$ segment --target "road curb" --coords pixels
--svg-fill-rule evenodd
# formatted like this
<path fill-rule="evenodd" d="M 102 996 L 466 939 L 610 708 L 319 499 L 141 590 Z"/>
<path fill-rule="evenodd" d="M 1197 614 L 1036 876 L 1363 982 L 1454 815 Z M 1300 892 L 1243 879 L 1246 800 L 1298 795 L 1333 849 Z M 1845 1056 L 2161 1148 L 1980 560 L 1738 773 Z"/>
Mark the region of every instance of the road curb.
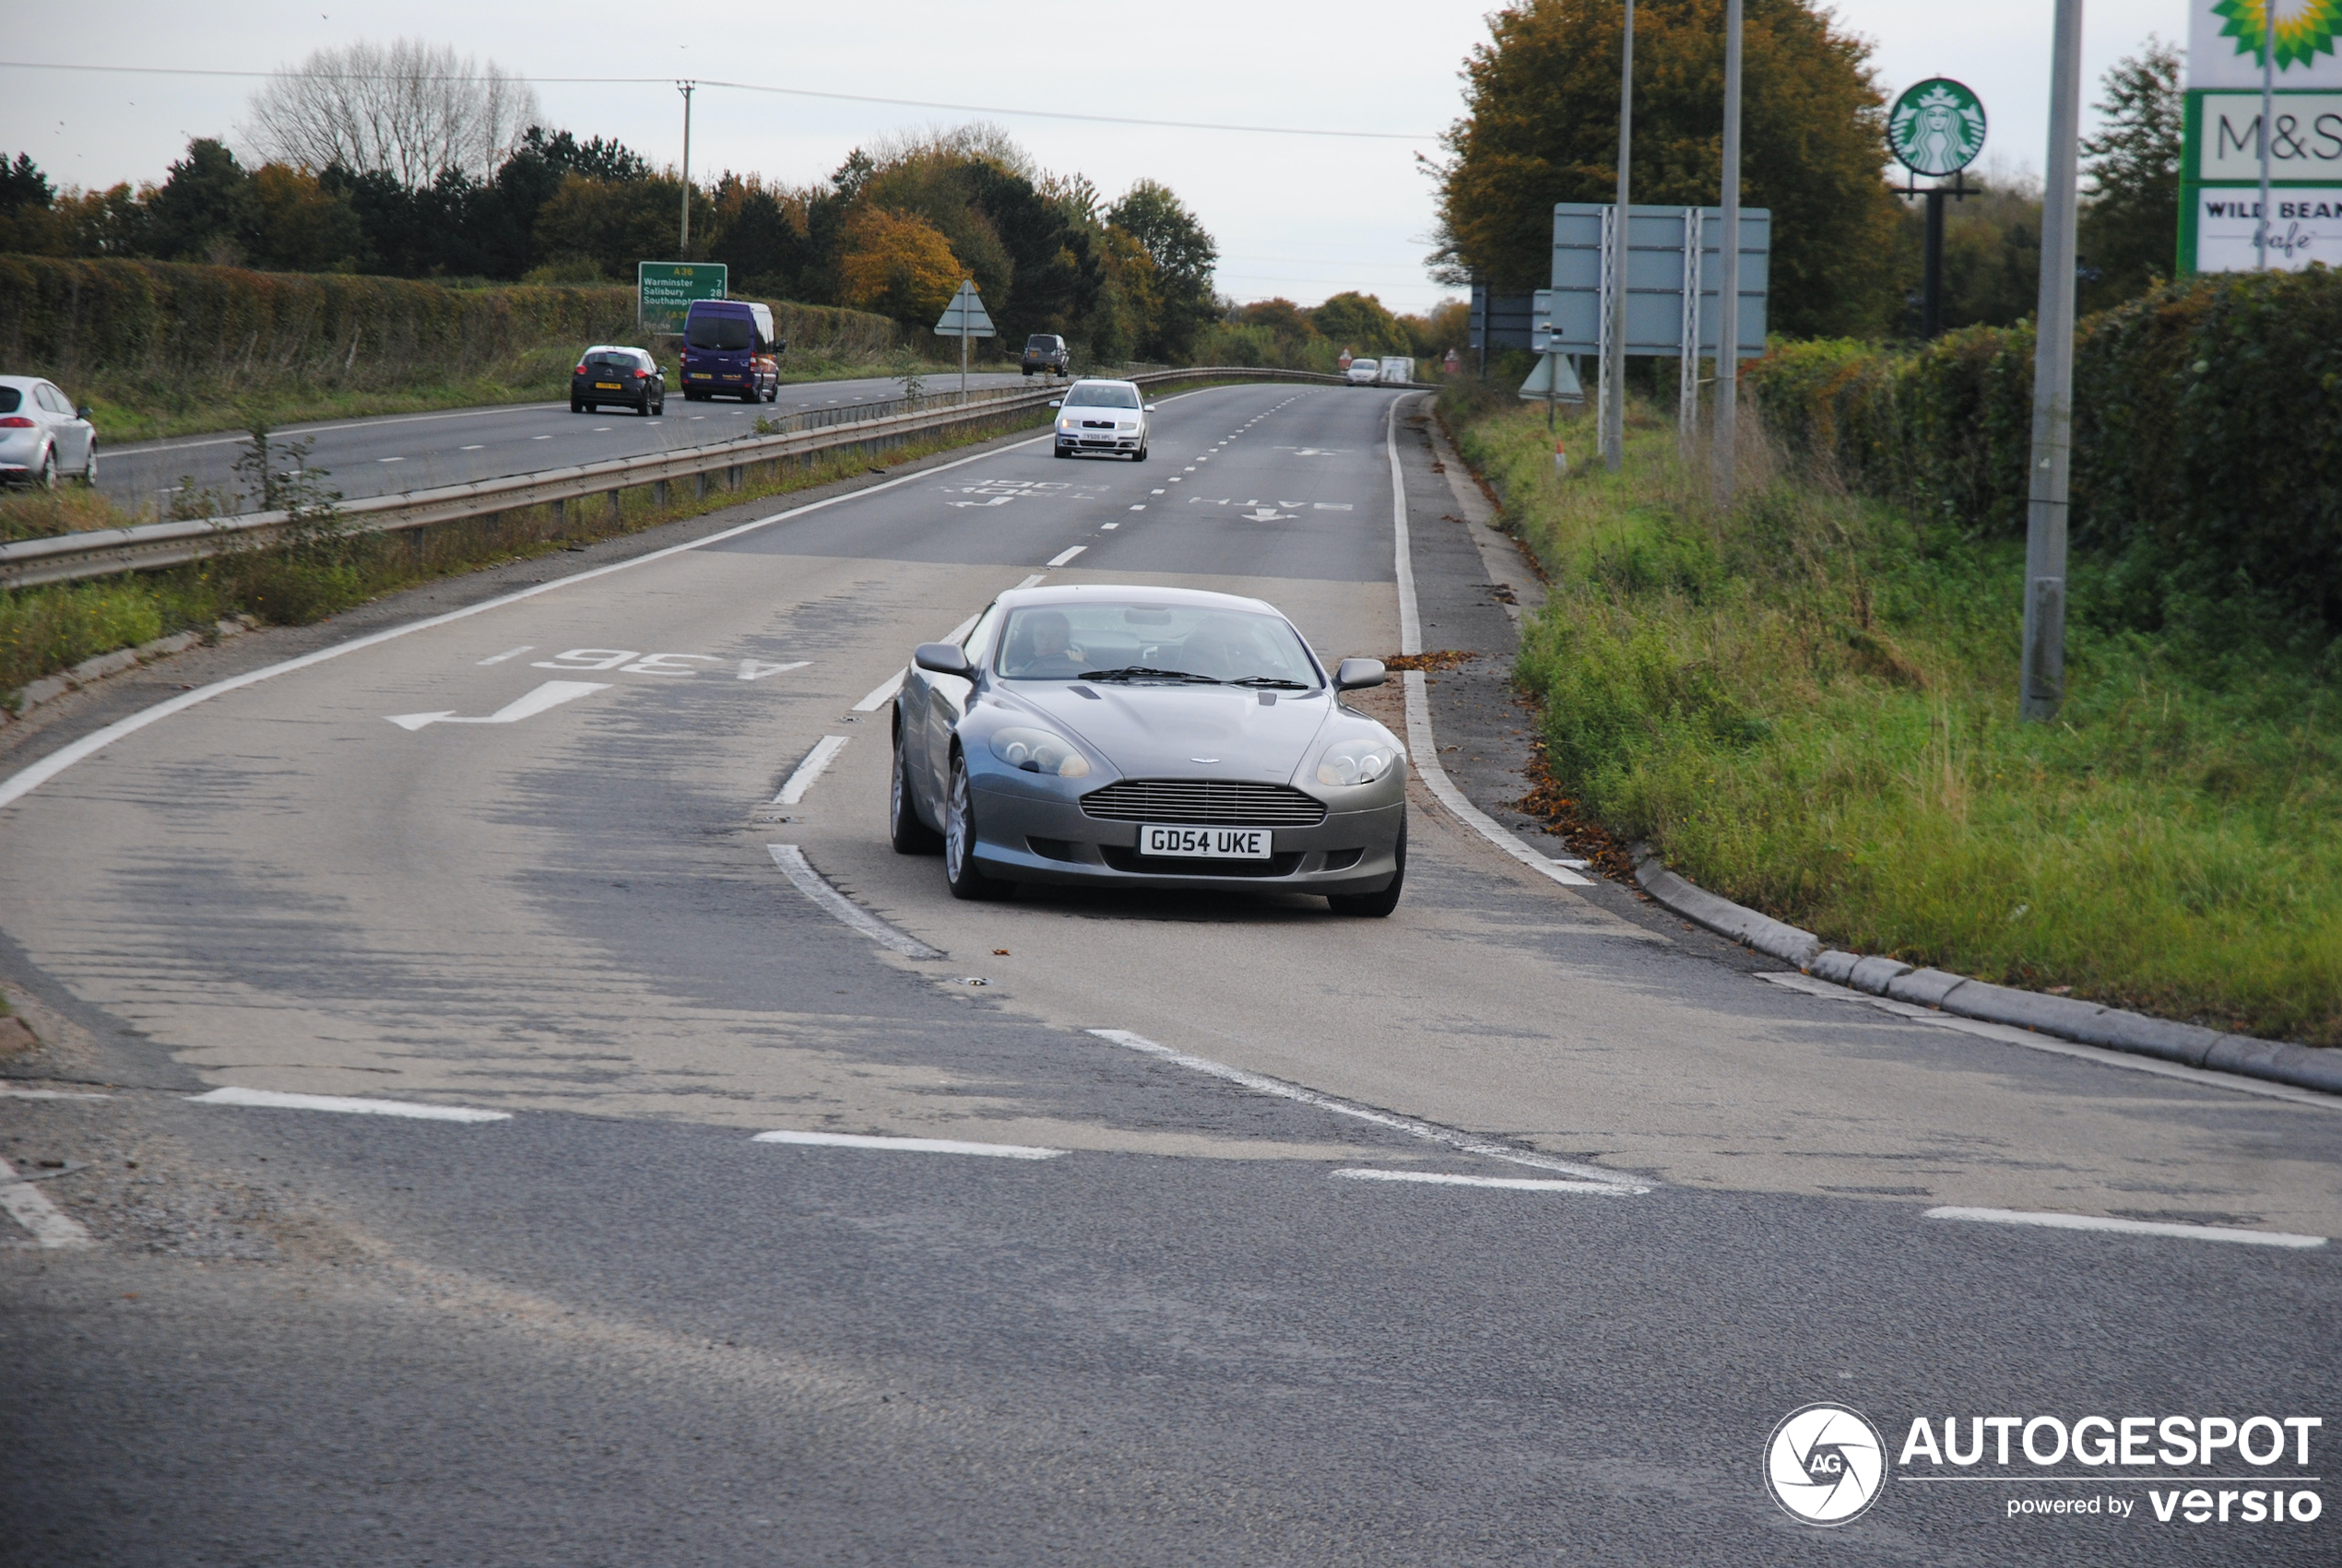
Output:
<path fill-rule="evenodd" d="M 1995 984 L 1948 972 L 1914 968 L 1898 961 L 1828 949 L 1816 936 L 1709 892 L 1666 868 L 1646 843 L 1633 846 L 1636 882 L 1653 899 L 1684 918 L 1823 980 L 1887 998 L 2105 1048 L 2328 1093 L 2342 1093 L 2342 1053 L 2233 1034 L 2073 998 Z"/>

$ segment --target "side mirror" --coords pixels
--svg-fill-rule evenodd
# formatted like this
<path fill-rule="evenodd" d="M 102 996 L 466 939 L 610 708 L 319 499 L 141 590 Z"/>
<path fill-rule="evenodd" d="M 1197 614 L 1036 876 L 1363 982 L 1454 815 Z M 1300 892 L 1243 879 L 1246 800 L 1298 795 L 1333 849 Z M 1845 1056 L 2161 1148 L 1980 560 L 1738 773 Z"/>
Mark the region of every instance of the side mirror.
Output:
<path fill-rule="evenodd" d="M 86 421 L 93 419 L 93 409 L 87 405 L 77 407 L 77 418 Z"/>
<path fill-rule="evenodd" d="M 1046 407 L 1052 408 L 1059 408 L 1063 406 L 1061 400 L 1051 400 Z"/>
<path fill-rule="evenodd" d="M 1147 404 L 1143 406 L 1143 411 L 1150 413 L 1156 411 L 1156 406 L 1152 404 Z"/>
<path fill-rule="evenodd" d="M 1333 683 L 1335 690 L 1340 691 L 1382 686 L 1386 680 L 1386 670 L 1382 662 L 1376 659 L 1355 656 L 1343 658 L 1335 674 Z"/>
<path fill-rule="evenodd" d="M 920 643 L 915 650 L 913 662 L 920 669 L 935 673 L 967 678 L 973 674 L 973 667 L 962 647 L 945 643 Z"/>

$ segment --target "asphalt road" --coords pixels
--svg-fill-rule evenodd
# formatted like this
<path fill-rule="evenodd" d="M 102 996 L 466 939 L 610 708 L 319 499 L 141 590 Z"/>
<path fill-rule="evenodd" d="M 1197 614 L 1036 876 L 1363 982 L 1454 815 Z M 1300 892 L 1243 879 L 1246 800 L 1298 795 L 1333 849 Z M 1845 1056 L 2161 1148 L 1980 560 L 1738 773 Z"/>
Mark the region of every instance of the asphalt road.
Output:
<path fill-rule="evenodd" d="M 671 390 L 664 416 L 645 418 L 626 408 L 572 414 L 565 402 L 516 405 L 286 426 L 274 436 L 285 442 L 313 441 L 307 466 L 325 472 L 327 483 L 350 500 L 632 456 L 647 455 L 748 436 L 760 418 L 893 399 L 903 395 L 899 377 L 785 383 L 773 405 L 716 400 L 692 404 Z M 236 492 L 235 463 L 247 445 L 242 431 L 103 447 L 100 489 L 124 506 L 166 509 L 183 487 Z M 971 372 L 969 388 L 1039 385 L 1021 373 Z M 929 376 L 929 393 L 957 392 L 958 375 Z"/>
<path fill-rule="evenodd" d="M 1165 400 L 1150 463 L 1063 462 L 1014 439 L 730 532 L 731 516 L 432 590 L 326 628 L 242 640 L 68 701 L 0 737 L 0 778 L 156 700 L 361 633 L 416 630 L 241 687 L 119 737 L 0 811 L 0 970 L 46 1040 L 0 1087 L 106 1098 L 0 1098 L 0 1149 L 94 1245 L 0 1254 L 0 1563 L 694 1563 L 2333 1562 L 2336 1520 L 2246 1521 L 2246 1490 L 2324 1497 L 2338 1409 L 2336 1251 L 2215 1239 L 2342 1234 L 2342 1105 L 2315 1095 L 2123 1064 L 1805 992 L 1610 882 L 1570 889 L 1513 861 L 1414 785 L 1408 895 L 1389 921 L 1340 920 L 1306 899 L 1044 893 L 969 905 L 882 838 L 887 716 L 866 701 L 928 640 L 1025 579 L 1209 585 L 1277 601 L 1328 657 L 1395 650 L 1394 466 L 1426 645 L 1478 654 L 1427 688 L 1440 757 L 1506 828 L 1527 737 L 1501 675 L 1530 574 L 1483 530 L 1455 467 L 1383 393 L 1257 385 Z M 2282 1454 L 2100 1466 L 2024 1457 L 2086 1418 L 2322 1419 Z M 1831 1531 L 1796 1522 L 1767 1490 L 1768 1437 L 1789 1412 L 1824 1401 L 1863 1413 L 1884 1438 L 1803 1449 L 1816 1465 L 1886 1468 L 1875 1507 Z M 2011 1461 L 1898 1463 L 1913 1422 L 2015 1416 Z M 858 908 L 949 956 L 902 958 L 793 885 L 772 848 L 789 844 Z M 223 1087 L 503 1113 L 469 1123 L 200 1101 Z M 2175 1236 L 1929 1217 L 1943 1206 L 2181 1226 Z M 757 1139 L 770 1131 L 1061 1150 L 1048 1159 Z M 825 736 L 846 740 L 798 804 L 774 797 Z M 552 681 L 594 689 L 488 724 Z M 1397 687 L 1361 700 L 1401 726 Z"/>

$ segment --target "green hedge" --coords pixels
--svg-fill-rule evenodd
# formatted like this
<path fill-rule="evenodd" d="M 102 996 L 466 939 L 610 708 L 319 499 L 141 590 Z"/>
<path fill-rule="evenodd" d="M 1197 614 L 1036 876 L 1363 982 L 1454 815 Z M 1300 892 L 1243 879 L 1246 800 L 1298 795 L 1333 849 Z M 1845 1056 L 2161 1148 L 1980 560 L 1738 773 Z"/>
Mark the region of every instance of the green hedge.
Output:
<path fill-rule="evenodd" d="M 2342 274 L 2317 267 L 2305 272 L 2192 278 L 2083 322 L 2077 335 L 2071 522 L 2076 539 L 2191 593 L 2254 598 L 2342 630 Z M 2022 532 L 2026 523 L 2034 345 L 2031 325 L 1958 331 L 1916 352 L 1892 352 L 1839 341 L 1779 346 L 1746 374 L 1770 429 L 1794 450 L 1826 461 L 1856 488 L 1932 512 L 1983 536 Z"/>
<path fill-rule="evenodd" d="M 262 273 L 242 269 L 112 259 L 79 260 L 0 255 L 0 366 L 29 369 L 67 383 L 92 372 L 200 378 L 292 375 L 366 384 L 423 366 L 443 376 L 503 362 L 546 343 L 636 339 L 633 291 L 624 288 L 537 286 L 471 288 L 377 277 Z M 776 303 L 779 329 L 794 348 L 843 355 L 881 352 L 895 345 L 898 328 L 887 318 L 834 308 Z"/>

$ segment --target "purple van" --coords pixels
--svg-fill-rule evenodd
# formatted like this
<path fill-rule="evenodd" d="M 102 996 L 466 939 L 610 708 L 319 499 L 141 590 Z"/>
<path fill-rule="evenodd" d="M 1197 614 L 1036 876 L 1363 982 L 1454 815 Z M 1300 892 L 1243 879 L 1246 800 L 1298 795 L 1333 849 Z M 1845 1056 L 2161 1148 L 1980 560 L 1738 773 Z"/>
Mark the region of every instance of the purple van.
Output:
<path fill-rule="evenodd" d="M 773 312 L 767 305 L 734 301 L 695 301 L 690 305 L 685 322 L 681 383 L 687 402 L 721 395 L 739 397 L 742 401 L 775 401 L 779 383 L 777 356 L 787 346 L 775 340 Z"/>

